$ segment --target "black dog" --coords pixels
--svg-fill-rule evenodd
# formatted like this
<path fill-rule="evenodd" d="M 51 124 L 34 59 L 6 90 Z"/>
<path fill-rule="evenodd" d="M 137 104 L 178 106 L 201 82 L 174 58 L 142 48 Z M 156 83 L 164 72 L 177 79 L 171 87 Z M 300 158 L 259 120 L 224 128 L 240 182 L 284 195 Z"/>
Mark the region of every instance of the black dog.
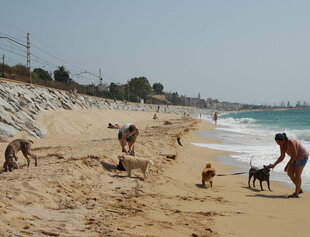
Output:
<path fill-rule="evenodd" d="M 255 187 L 255 182 L 257 178 L 260 182 L 260 186 L 262 191 L 263 190 L 262 183 L 262 181 L 267 181 L 267 183 L 269 191 L 271 191 L 270 186 L 270 167 L 264 165 L 262 169 L 258 169 L 258 168 L 252 166 L 250 161 L 250 165 L 251 167 L 249 171 L 249 177 L 248 184 L 250 188 L 250 181 L 253 175 L 254 179 L 253 180 L 253 187 Z"/>

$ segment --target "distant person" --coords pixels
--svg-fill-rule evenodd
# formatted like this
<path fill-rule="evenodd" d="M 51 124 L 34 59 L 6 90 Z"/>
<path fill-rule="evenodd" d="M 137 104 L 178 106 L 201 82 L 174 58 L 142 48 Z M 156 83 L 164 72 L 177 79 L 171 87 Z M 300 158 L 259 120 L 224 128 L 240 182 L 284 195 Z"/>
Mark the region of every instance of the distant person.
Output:
<path fill-rule="evenodd" d="M 216 126 L 217 124 L 218 115 L 216 111 L 213 116 L 213 119 L 215 123 Z"/>
<path fill-rule="evenodd" d="M 112 125 L 114 124 L 110 123 L 108 124 L 108 128 L 119 129 L 120 127 L 120 125 L 116 124 Z"/>
<path fill-rule="evenodd" d="M 137 138 L 139 134 L 139 130 L 135 125 L 131 123 L 127 123 L 119 129 L 118 138 L 119 139 L 122 151 L 130 155 L 135 156 L 135 146 L 134 146 L 136 139 Z M 122 166 L 121 162 L 119 162 L 118 167 L 119 170 L 124 170 L 123 166 Z M 128 142 L 128 150 L 126 149 L 126 145 Z"/>
<path fill-rule="evenodd" d="M 76 96 L 77 94 L 77 89 L 76 88 L 72 88 L 74 89 L 72 90 L 74 95 Z"/>
<path fill-rule="evenodd" d="M 288 139 L 285 133 L 279 133 L 275 135 L 275 139 L 276 143 L 280 146 L 280 156 L 275 163 L 270 165 L 271 168 L 274 168 L 278 163 L 282 162 L 286 154 L 287 154 L 291 157 L 289 161 L 285 167 L 284 170 L 288 175 L 292 181 L 295 185 L 295 192 L 287 197 L 292 198 L 298 198 L 299 194 L 303 193 L 301 186 L 302 181 L 301 176 L 303 169 L 306 164 L 308 160 L 309 153 L 302 144 L 298 141 L 294 139 Z"/>
<path fill-rule="evenodd" d="M 157 111 L 155 112 L 159 112 L 160 110 L 160 106 L 158 104 Z"/>
<path fill-rule="evenodd" d="M 155 113 L 153 117 L 153 119 L 158 119 L 158 117 L 156 113 Z"/>

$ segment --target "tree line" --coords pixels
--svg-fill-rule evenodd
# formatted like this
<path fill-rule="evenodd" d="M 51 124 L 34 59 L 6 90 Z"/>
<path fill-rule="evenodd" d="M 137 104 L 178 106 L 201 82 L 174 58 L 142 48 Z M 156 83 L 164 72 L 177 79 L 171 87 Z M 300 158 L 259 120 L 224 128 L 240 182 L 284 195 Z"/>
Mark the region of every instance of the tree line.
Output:
<path fill-rule="evenodd" d="M 63 66 L 59 66 L 51 73 L 41 68 L 35 68 L 31 73 L 32 80 L 31 83 L 64 90 L 72 90 L 74 87 L 80 93 L 94 96 L 116 100 L 120 100 L 132 102 L 141 102 L 142 100 L 146 103 L 157 104 L 164 104 L 183 105 L 185 104 L 184 100 L 185 96 L 181 96 L 176 92 L 164 92 L 164 87 L 161 83 L 157 82 L 151 85 L 148 79 L 144 76 L 131 78 L 126 84 L 115 83 L 113 82 L 109 85 L 99 84 L 97 85 L 93 84 L 83 85 L 76 82 L 70 76 L 70 72 Z M 12 79 L 20 81 L 29 82 L 29 75 L 30 73 L 27 67 L 21 64 L 18 64 L 14 66 L 5 65 L 0 64 L 0 68 L 3 68 L 4 73 L 1 73 L 4 78 Z"/>

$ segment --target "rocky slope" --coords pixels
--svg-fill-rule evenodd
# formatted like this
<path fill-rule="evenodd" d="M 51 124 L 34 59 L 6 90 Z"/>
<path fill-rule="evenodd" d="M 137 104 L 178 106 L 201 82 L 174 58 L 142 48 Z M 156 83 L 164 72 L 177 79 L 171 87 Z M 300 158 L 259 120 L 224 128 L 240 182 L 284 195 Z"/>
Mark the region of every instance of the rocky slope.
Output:
<path fill-rule="evenodd" d="M 35 121 L 36 117 L 40 112 L 48 110 L 64 110 L 87 109 L 127 110 L 138 111 L 152 111 L 156 112 L 158 105 L 154 105 L 131 103 L 127 103 L 120 101 L 116 101 L 78 94 L 74 95 L 68 92 L 54 89 L 41 87 L 28 84 L 18 83 L 6 81 L 0 81 L 0 140 L 7 141 L 7 137 L 13 137 L 18 131 L 24 131 L 37 138 L 42 138 L 45 134 L 45 130 L 37 126 Z M 207 113 L 208 111 L 190 107 L 170 106 L 162 105 L 160 108 L 160 112 L 174 113 L 195 116 Z"/>

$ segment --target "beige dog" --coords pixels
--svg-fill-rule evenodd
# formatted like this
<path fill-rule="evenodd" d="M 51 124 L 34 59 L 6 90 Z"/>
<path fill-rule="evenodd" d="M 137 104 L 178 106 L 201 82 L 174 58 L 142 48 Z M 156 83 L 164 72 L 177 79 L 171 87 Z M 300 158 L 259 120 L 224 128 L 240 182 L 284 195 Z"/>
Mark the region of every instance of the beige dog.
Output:
<path fill-rule="evenodd" d="M 211 187 L 213 186 L 213 177 L 215 176 L 216 172 L 216 170 L 212 168 L 211 169 L 211 164 L 209 163 L 207 163 L 206 168 L 203 169 L 202 174 L 202 186 L 205 187 L 205 183 L 208 182 L 209 182 Z"/>
<path fill-rule="evenodd" d="M 28 167 L 29 167 L 30 163 L 30 158 L 29 160 L 28 155 L 34 158 L 35 160 L 35 166 L 37 166 L 37 157 L 33 154 L 30 151 L 31 147 L 31 143 L 34 143 L 30 140 L 24 139 L 16 139 L 9 143 L 5 151 L 5 161 L 3 165 L 4 170 L 7 171 L 12 171 L 12 169 L 17 169 L 19 168 L 17 162 L 18 157 L 17 156 L 17 152 L 21 150 L 25 158 L 26 158 Z"/>
<path fill-rule="evenodd" d="M 144 175 L 144 179 L 146 179 L 148 176 L 148 171 L 150 166 L 153 165 L 153 161 L 145 159 L 139 158 L 122 153 L 122 154 L 118 156 L 118 158 L 121 162 L 123 166 L 127 172 L 129 177 L 131 177 L 131 171 L 135 169 L 140 169 L 141 171 Z"/>

